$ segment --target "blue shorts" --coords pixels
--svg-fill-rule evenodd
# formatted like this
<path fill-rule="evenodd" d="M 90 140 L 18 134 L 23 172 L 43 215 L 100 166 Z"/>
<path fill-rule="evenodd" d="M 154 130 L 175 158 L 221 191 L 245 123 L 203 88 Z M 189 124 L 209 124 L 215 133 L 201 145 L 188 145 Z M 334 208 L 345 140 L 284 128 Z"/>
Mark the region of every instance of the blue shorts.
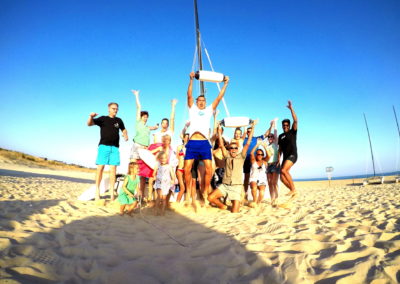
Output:
<path fill-rule="evenodd" d="M 211 155 L 211 146 L 208 140 L 189 140 L 189 141 L 186 145 L 186 149 L 185 160 L 190 160 L 194 159 L 201 160 L 211 160 L 212 156 Z"/>
<path fill-rule="evenodd" d="M 96 161 L 96 165 L 110 165 L 119 166 L 120 164 L 120 157 L 119 148 L 114 146 L 102 145 L 101 143 L 98 148 L 98 153 Z"/>

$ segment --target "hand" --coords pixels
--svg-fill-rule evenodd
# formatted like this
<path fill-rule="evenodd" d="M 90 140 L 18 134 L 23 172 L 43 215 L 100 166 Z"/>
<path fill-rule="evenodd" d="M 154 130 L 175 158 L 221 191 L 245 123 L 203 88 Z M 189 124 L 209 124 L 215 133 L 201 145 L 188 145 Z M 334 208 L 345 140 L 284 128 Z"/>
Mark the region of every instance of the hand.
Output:
<path fill-rule="evenodd" d="M 229 76 L 224 76 L 224 81 L 223 79 L 224 83 L 224 84 L 228 84 L 230 79 Z"/>
<path fill-rule="evenodd" d="M 126 141 L 128 141 L 129 140 L 128 136 L 125 136 L 124 139 Z"/>
<path fill-rule="evenodd" d="M 159 128 L 159 124 L 158 122 L 155 126 L 155 130 Z"/>
<path fill-rule="evenodd" d="M 217 115 L 218 117 L 219 111 L 217 108 L 216 111 L 215 109 L 213 113 L 215 118 Z"/>
<path fill-rule="evenodd" d="M 171 99 L 171 103 L 174 107 L 177 103 L 179 101 L 177 99 L 173 99 L 172 101 Z"/>
<path fill-rule="evenodd" d="M 132 93 L 136 96 L 138 96 L 140 91 L 138 90 L 131 90 Z"/>
<path fill-rule="evenodd" d="M 258 119 L 254 120 L 253 120 L 251 124 L 252 127 L 253 125 L 253 127 L 258 124 L 259 119 L 258 121 Z"/>
<path fill-rule="evenodd" d="M 288 108 L 291 110 L 292 110 L 292 103 L 289 99 L 287 107 Z"/>
<path fill-rule="evenodd" d="M 221 137 L 222 133 L 222 129 L 221 125 L 218 125 L 218 133 Z"/>
<path fill-rule="evenodd" d="M 98 114 L 94 112 L 92 112 L 92 114 L 91 112 L 89 116 L 93 118 L 97 116 Z"/>
<path fill-rule="evenodd" d="M 190 76 L 190 80 L 194 80 L 193 79 L 195 76 L 195 72 L 192 71 L 189 75 Z"/>
<path fill-rule="evenodd" d="M 189 127 L 190 125 L 190 121 L 187 121 L 185 124 L 185 128 Z"/>

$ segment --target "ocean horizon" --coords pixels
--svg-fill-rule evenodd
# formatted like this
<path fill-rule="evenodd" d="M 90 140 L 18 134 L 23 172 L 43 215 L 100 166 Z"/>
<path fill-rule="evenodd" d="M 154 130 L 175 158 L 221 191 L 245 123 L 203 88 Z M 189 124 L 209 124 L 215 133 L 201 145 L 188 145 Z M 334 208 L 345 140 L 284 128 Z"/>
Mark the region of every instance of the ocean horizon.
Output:
<path fill-rule="evenodd" d="M 375 176 L 372 174 L 374 173 L 370 173 L 368 174 L 364 174 L 354 175 L 344 176 L 332 177 L 331 180 L 353 179 L 367 178 Z M 301 181 L 319 181 L 328 180 L 328 178 L 326 177 L 321 177 L 317 178 L 307 178 L 293 179 L 293 180 L 298 182 Z M 377 176 L 387 176 L 400 175 L 400 171 L 393 171 L 395 172 L 390 172 L 378 174 L 375 175 Z"/>

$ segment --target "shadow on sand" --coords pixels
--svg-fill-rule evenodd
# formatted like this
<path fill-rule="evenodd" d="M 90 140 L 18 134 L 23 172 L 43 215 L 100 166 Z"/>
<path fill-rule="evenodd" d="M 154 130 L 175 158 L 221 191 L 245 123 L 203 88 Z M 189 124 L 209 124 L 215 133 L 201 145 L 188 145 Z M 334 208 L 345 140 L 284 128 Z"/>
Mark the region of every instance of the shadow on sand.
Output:
<path fill-rule="evenodd" d="M 166 217 L 154 217 L 146 209 L 132 217 L 112 215 L 88 217 L 78 220 L 68 217 L 68 211 L 63 207 L 70 206 L 78 212 L 80 207 L 88 206 L 88 204 L 62 200 L 14 201 L 0 201 L 1 214 L 0 219 L 0 279 L 15 280 L 22 283 L 178 283 L 248 283 L 254 281 L 258 283 L 282 283 L 286 281 L 278 276 L 272 265 L 268 265 L 253 252 L 247 251 L 241 243 L 229 236 L 205 227 L 180 214 L 168 211 Z"/>

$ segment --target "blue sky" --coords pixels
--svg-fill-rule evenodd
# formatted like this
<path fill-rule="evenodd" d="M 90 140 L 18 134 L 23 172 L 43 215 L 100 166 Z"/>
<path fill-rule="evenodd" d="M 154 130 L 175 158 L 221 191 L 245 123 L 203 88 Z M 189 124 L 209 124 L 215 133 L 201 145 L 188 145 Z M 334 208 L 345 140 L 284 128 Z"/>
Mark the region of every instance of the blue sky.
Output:
<path fill-rule="evenodd" d="M 232 79 L 226 94 L 226 102 L 232 116 L 248 116 L 261 119 L 256 134 L 262 134 L 275 116 L 281 119 L 291 116 L 286 104 L 290 98 L 299 117 L 298 145 L 299 159 L 293 170 L 294 178 L 324 177 L 326 165 L 335 167 L 334 176 L 361 174 L 372 170 L 367 135 L 363 119 L 363 111 L 367 114 L 378 171 L 399 170 L 399 140 L 392 108 L 393 104 L 400 116 L 400 32 L 400 1 L 199 1 L 200 26 L 203 40 L 210 54 L 215 70 L 229 75 Z M 0 117 L 3 122 L 0 126 L 0 147 L 16 150 L 53 159 L 95 167 L 96 148 L 99 138 L 99 129 L 85 126 L 90 111 L 106 115 L 108 102 L 115 101 L 120 104 L 119 116 L 124 120 L 131 139 L 134 133 L 135 105 L 130 89 L 140 89 L 143 108 L 150 112 L 149 124 L 154 124 L 169 116 L 171 98 L 178 98 L 176 128 L 181 129 L 187 117 L 186 102 L 186 90 L 195 48 L 195 33 L 192 1 L 4 1 L 0 1 Z M 208 102 L 214 99 L 218 91 L 215 84 L 206 84 Z M 132 143 L 121 142 L 121 151 L 125 153 Z M 220 119 L 226 114 L 220 105 Z"/>

